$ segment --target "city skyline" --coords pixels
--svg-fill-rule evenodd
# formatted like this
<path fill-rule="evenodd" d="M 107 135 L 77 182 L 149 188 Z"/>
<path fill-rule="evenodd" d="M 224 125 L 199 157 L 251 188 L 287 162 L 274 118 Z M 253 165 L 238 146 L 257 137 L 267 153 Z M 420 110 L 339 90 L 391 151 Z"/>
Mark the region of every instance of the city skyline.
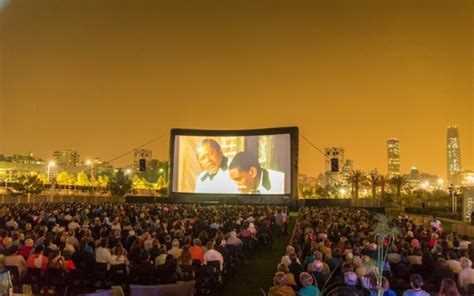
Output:
<path fill-rule="evenodd" d="M 298 125 L 302 134 L 318 147 L 344 147 L 346 158 L 354 160 L 354 168 L 369 171 L 377 167 L 382 174 L 387 172 L 387 138 L 400 139 L 401 172 L 408 173 L 412 166 L 446 178 L 446 127 L 458 125 L 464 169 L 473 169 L 473 112 L 472 1 L 441 1 L 431 4 L 390 2 L 384 4 L 316 1 L 312 3 L 283 1 L 270 6 L 260 1 L 253 3 L 232 2 L 226 3 L 198 2 L 161 3 L 122 1 L 115 5 L 74 0 L 67 2 L 27 1 L 8 1 L 0 11 L 0 135 L 0 155 L 31 151 L 48 161 L 54 150 L 78 149 L 84 158 L 101 157 L 105 162 L 164 134 L 161 139 L 143 148 L 152 150 L 157 159 L 169 159 L 169 132 L 170 128 L 245 129 Z M 300 139 L 300 172 L 315 176 L 324 170 L 324 156 Z M 131 154 L 114 163 L 116 167 L 130 162 Z"/>

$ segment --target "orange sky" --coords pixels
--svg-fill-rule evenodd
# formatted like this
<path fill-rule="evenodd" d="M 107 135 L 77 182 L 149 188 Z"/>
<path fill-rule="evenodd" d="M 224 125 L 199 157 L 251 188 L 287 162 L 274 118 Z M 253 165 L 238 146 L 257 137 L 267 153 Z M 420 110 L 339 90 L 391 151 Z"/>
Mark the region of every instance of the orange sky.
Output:
<path fill-rule="evenodd" d="M 327 146 L 343 146 L 346 150 L 346 157 L 354 160 L 357 169 L 387 171 L 386 140 L 390 137 L 400 138 L 402 171 L 407 172 L 413 164 L 423 171 L 446 176 L 446 127 L 454 123 L 460 128 L 462 163 L 464 169 L 474 169 L 473 143 L 474 85 L 473 31 L 474 6 L 472 1 L 201 1 L 194 0 L 140 1 L 72 0 L 68 1 L 19 0 L 9 2 L 0 13 L 0 154 L 31 151 L 48 160 L 54 150 L 75 147 L 84 158 L 96 156 L 110 159 L 174 128 L 241 129 L 298 125 L 301 133 L 322 149 Z M 324 156 L 300 140 L 300 172 L 315 175 L 324 169 Z M 168 136 L 148 146 L 159 159 L 168 159 Z M 116 165 L 130 162 L 130 156 L 119 160 Z"/>

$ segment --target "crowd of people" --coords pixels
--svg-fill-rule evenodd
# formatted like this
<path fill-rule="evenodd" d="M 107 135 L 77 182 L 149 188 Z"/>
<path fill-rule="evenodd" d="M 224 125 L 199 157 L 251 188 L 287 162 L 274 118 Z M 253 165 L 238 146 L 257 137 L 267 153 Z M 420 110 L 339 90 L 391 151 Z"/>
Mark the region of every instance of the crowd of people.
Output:
<path fill-rule="evenodd" d="M 375 213 L 360 209 L 324 208 L 311 208 L 305 207 L 300 209 L 291 244 L 286 249 L 286 253 L 281 259 L 274 277 L 274 285 L 269 291 L 269 295 L 274 296 L 298 295 L 302 296 L 337 295 L 376 295 L 393 296 L 398 295 L 409 296 L 442 295 L 447 296 L 474 295 L 474 270 L 471 265 L 474 258 L 474 243 L 465 236 L 460 236 L 455 233 L 446 233 L 441 226 L 440 221 L 435 218 L 428 224 L 412 222 L 405 213 L 396 219 L 391 220 L 387 226 L 391 229 L 396 229 L 392 245 L 386 237 L 381 246 L 377 245 L 375 229 L 379 222 Z M 387 254 L 385 260 L 377 261 L 381 249 Z M 382 280 L 377 276 L 382 268 Z"/>
<path fill-rule="evenodd" d="M 214 267 L 219 277 L 236 262 L 242 259 L 242 253 L 260 243 L 265 244 L 271 243 L 273 228 L 278 227 L 283 231 L 287 208 L 274 206 L 253 206 L 153 204 L 105 204 L 97 205 L 81 203 L 61 204 L 24 204 L 4 206 L 0 210 L 0 270 L 9 270 L 16 278 L 18 282 L 36 281 L 47 288 L 70 284 L 66 281 L 79 281 L 79 286 L 87 286 L 93 289 L 114 281 L 120 284 L 161 284 L 174 283 L 180 280 L 197 280 L 198 273 L 210 266 Z"/>

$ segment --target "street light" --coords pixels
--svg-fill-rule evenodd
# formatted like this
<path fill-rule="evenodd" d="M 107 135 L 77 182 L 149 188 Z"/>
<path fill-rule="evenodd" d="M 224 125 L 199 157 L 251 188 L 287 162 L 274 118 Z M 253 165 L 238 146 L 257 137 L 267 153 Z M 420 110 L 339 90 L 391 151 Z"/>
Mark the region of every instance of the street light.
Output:
<path fill-rule="evenodd" d="M 439 188 L 443 188 L 444 182 L 444 180 L 440 178 L 440 179 L 437 180 L 437 182 L 439 186 Z"/>
<path fill-rule="evenodd" d="M 346 190 L 345 188 L 341 188 L 340 191 L 341 196 L 344 198 L 344 196 L 345 196 L 347 191 Z"/>
<path fill-rule="evenodd" d="M 126 169 L 125 173 L 126 175 L 130 175 L 131 173 L 131 169 Z"/>
<path fill-rule="evenodd" d="M 51 167 L 55 166 L 57 164 L 53 161 L 49 161 L 47 167 L 47 180 L 49 184 L 50 182 L 50 175 Z"/>
<path fill-rule="evenodd" d="M 430 182 L 426 181 L 422 183 L 421 186 L 425 191 L 427 190 L 429 186 L 429 183 Z"/>
<path fill-rule="evenodd" d="M 473 183 L 474 185 L 474 177 L 470 175 L 468 177 L 467 175 L 467 180 L 468 184 L 472 185 Z"/>

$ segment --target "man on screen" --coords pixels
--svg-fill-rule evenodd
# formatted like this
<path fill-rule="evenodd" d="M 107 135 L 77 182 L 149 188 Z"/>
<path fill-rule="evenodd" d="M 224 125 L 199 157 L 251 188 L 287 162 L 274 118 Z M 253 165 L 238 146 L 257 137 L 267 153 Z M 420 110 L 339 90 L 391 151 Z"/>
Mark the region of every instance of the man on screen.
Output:
<path fill-rule="evenodd" d="M 229 166 L 229 173 L 231 178 L 237 183 L 239 191 L 242 193 L 257 194 L 284 194 L 285 177 L 284 173 L 268 169 L 261 168 L 256 155 L 245 151 L 236 154 Z"/>
<path fill-rule="evenodd" d="M 205 138 L 196 149 L 198 161 L 203 171 L 197 176 L 195 191 L 197 193 L 238 193 L 237 187 L 228 174 L 228 158 L 225 157 L 219 144 L 214 140 L 209 138 Z"/>

